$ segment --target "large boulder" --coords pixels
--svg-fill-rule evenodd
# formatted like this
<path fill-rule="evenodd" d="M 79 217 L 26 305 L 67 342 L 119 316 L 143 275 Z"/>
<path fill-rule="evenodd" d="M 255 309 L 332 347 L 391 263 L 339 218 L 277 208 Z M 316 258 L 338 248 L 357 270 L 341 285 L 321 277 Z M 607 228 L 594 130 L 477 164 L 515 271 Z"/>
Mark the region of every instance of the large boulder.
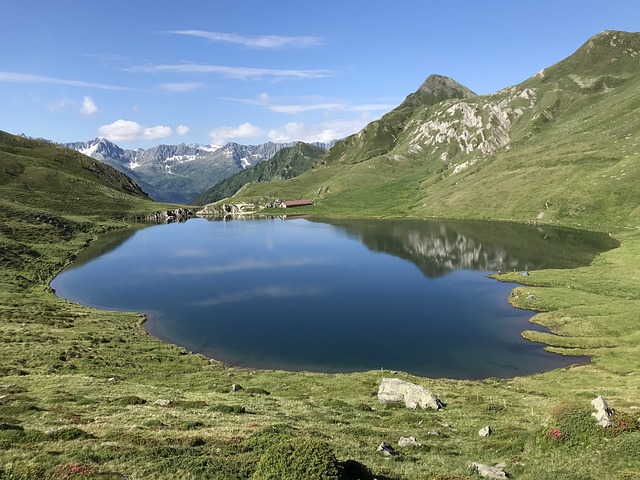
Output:
<path fill-rule="evenodd" d="M 378 399 L 381 404 L 394 403 L 404 403 L 407 408 L 415 409 L 418 407 L 423 408 L 431 408 L 437 410 L 445 405 L 431 392 L 423 386 L 418 385 L 395 378 L 383 378 L 378 391 Z"/>
<path fill-rule="evenodd" d="M 474 461 L 471 465 L 472 470 L 475 470 L 481 477 L 490 479 L 491 480 L 498 480 L 507 479 L 508 477 L 504 469 L 505 468 L 505 464 L 498 464 L 494 466 L 485 465 Z"/>
<path fill-rule="evenodd" d="M 596 411 L 592 413 L 599 425 L 600 425 L 604 428 L 610 427 L 611 423 L 611 418 L 614 414 L 613 410 L 608 405 L 606 401 L 602 396 L 598 396 L 591 402 Z"/>

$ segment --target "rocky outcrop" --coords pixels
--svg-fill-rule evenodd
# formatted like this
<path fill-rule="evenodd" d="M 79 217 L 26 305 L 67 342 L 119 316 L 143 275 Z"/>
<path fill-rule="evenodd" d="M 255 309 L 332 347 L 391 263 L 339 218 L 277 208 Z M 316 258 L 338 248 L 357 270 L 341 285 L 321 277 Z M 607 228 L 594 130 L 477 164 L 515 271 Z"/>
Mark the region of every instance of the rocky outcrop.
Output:
<path fill-rule="evenodd" d="M 239 202 L 231 203 L 217 204 L 213 203 L 205 205 L 202 209 L 197 211 L 196 215 L 205 217 L 210 216 L 221 217 L 243 215 L 256 213 L 258 209 L 254 204 Z"/>
<path fill-rule="evenodd" d="M 395 378 L 383 378 L 379 388 L 378 395 L 379 402 L 383 404 L 392 403 L 404 403 L 406 407 L 411 409 L 422 408 L 431 408 L 437 410 L 444 406 L 444 405 L 434 394 L 424 387 Z"/>
<path fill-rule="evenodd" d="M 194 211 L 190 209 L 180 208 L 172 210 L 168 210 L 155 212 L 151 214 L 146 215 L 143 220 L 149 222 L 163 224 L 178 222 L 183 222 L 190 218 L 194 216 Z"/>

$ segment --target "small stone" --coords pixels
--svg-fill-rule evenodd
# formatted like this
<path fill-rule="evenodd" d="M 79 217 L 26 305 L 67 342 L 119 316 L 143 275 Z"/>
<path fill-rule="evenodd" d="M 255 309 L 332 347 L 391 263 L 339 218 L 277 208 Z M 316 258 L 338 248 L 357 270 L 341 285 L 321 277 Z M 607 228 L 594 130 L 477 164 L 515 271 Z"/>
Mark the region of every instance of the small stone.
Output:
<path fill-rule="evenodd" d="M 389 444 L 388 443 L 383 441 L 377 448 L 377 452 L 386 457 L 394 456 L 398 454 L 396 450 Z"/>
<path fill-rule="evenodd" d="M 527 298 L 527 300 L 532 301 L 536 301 L 537 299 L 538 298 L 534 295 L 528 295 Z"/>
<path fill-rule="evenodd" d="M 486 437 L 490 435 L 492 432 L 491 427 L 489 426 L 485 426 L 479 430 L 478 435 L 482 437 Z"/>
<path fill-rule="evenodd" d="M 172 403 L 172 401 L 168 399 L 159 399 L 155 401 L 154 404 L 155 405 L 166 407 L 170 406 Z"/>
<path fill-rule="evenodd" d="M 427 434 L 430 435 L 435 436 L 439 436 L 439 434 L 436 430 L 430 429 L 432 430 L 428 430 Z"/>
<path fill-rule="evenodd" d="M 407 447 L 412 446 L 419 447 L 423 445 L 414 438 L 416 437 L 411 436 L 409 437 L 400 437 L 398 444 L 399 447 Z"/>

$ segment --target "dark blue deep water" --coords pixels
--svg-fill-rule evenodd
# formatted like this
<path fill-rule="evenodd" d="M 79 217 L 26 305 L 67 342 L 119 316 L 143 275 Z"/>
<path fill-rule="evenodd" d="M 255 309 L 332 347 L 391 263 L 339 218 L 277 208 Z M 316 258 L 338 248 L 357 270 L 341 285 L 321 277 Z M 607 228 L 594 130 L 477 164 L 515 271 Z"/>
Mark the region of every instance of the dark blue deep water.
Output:
<path fill-rule="evenodd" d="M 380 369 L 400 370 L 423 376 L 461 378 L 507 377 L 545 371 L 583 360 L 546 353 L 541 346 L 521 339 L 522 330 L 537 328 L 528 322 L 533 313 L 512 308 L 507 301 L 512 286 L 486 278 L 489 272 L 573 267 L 589 263 L 598 252 L 613 247 L 609 238 L 585 232 L 500 223 L 409 220 L 370 220 L 320 221 L 267 219 L 212 221 L 196 219 L 180 224 L 159 225 L 105 237 L 90 248 L 51 283 L 57 295 L 87 305 L 108 309 L 144 312 L 150 317 L 146 325 L 149 334 L 230 364 L 259 368 L 340 372 Z"/>

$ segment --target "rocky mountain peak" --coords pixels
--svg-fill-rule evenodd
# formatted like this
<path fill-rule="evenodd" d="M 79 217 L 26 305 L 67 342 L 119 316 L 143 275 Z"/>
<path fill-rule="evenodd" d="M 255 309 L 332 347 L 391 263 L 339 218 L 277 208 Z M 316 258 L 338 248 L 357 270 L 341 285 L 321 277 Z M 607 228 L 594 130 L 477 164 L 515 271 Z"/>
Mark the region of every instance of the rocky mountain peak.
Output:
<path fill-rule="evenodd" d="M 640 61 L 640 32 L 628 32 L 609 30 L 594 35 L 588 40 L 570 56 L 541 72 L 538 76 L 544 78 L 547 82 L 551 80 L 557 80 L 563 77 L 579 76 L 583 84 L 586 79 L 596 79 L 600 76 L 607 76 L 606 80 L 611 84 L 611 77 L 624 78 L 637 72 Z"/>
<path fill-rule="evenodd" d="M 448 99 L 455 98 L 459 99 L 478 96 L 474 92 L 451 78 L 442 75 L 432 74 L 422 84 L 417 91 L 407 96 L 405 100 L 398 108 L 411 107 L 417 107 L 430 105 L 434 105 Z"/>

